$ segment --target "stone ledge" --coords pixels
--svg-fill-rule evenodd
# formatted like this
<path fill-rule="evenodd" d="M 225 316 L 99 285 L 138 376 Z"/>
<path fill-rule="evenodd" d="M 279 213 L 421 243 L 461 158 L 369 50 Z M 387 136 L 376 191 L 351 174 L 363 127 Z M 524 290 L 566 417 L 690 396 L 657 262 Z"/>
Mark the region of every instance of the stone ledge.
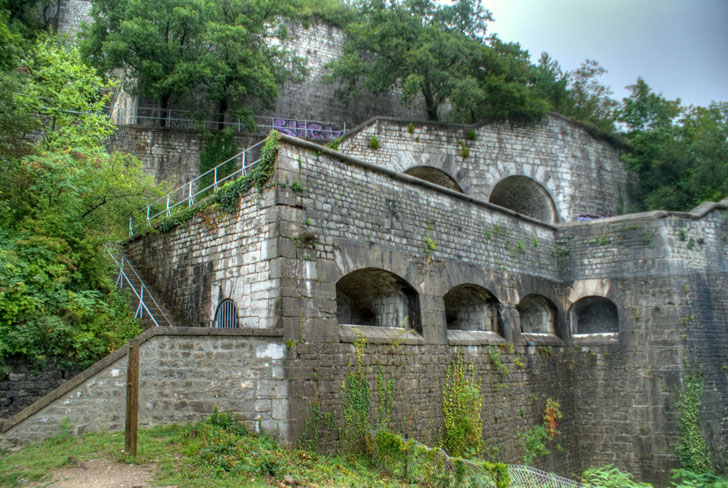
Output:
<path fill-rule="evenodd" d="M 611 345 L 615 345 L 619 344 L 619 333 L 595 333 L 593 334 L 573 334 L 571 338 L 571 343 L 576 346 L 588 346 Z"/>
<path fill-rule="evenodd" d="M 547 333 L 521 333 L 521 337 L 523 338 L 525 345 L 529 346 L 538 345 L 547 345 L 561 347 L 565 345 L 563 341 L 557 336 L 553 334 Z"/>
<path fill-rule="evenodd" d="M 38 412 L 110 365 L 127 355 L 129 346 L 126 344 L 77 375 L 62 384 L 24 409 L 0 423 L 0 433 L 5 433 L 10 429 Z M 224 329 L 189 327 L 157 327 L 147 330 L 132 340 L 140 345 L 157 336 L 209 336 L 266 337 L 283 337 L 283 329 L 256 329 L 252 328 Z"/>
<path fill-rule="evenodd" d="M 424 344 L 424 338 L 414 330 L 394 327 L 387 327 L 342 324 L 339 328 L 340 342 L 353 343 L 361 337 L 365 338 L 367 343 L 372 344 L 393 344 L 420 345 Z"/>
<path fill-rule="evenodd" d="M 448 344 L 451 346 L 467 346 L 478 345 L 499 344 L 506 343 L 506 340 L 495 332 L 489 331 L 461 330 L 453 330 L 447 330 Z"/>

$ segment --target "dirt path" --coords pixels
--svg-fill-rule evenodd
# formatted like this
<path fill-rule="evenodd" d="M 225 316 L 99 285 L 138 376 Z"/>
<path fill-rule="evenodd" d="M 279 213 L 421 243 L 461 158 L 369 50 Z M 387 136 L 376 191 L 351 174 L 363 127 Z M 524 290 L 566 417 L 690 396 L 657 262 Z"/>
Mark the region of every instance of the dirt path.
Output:
<path fill-rule="evenodd" d="M 153 486 L 151 482 L 154 476 L 154 467 L 120 463 L 107 459 L 93 459 L 85 462 L 80 462 L 55 470 L 52 474 L 52 480 L 32 485 L 32 488 L 48 487 L 57 488 L 145 488 Z"/>

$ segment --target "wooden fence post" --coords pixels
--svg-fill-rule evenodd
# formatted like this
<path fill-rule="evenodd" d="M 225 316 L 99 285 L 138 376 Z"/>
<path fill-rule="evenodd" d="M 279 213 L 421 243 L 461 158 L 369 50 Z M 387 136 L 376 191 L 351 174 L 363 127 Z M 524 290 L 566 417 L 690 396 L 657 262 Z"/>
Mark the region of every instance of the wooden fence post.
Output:
<path fill-rule="evenodd" d="M 139 395 L 139 348 L 140 344 L 135 338 L 129 342 L 128 357 L 127 387 L 126 398 L 126 413 L 125 436 L 125 453 L 134 457 L 137 455 L 137 441 L 138 419 Z"/>

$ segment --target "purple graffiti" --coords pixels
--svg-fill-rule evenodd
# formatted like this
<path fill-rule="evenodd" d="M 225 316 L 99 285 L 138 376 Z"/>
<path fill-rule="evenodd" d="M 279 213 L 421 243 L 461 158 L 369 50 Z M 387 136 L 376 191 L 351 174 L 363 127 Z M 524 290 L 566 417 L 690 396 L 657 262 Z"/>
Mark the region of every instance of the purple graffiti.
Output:
<path fill-rule="evenodd" d="M 276 118 L 273 122 L 274 128 L 280 132 L 289 135 L 306 139 L 323 140 L 332 140 L 344 135 L 344 130 L 337 130 L 332 126 L 322 126 L 320 123 L 300 121 L 291 119 L 284 119 Z"/>

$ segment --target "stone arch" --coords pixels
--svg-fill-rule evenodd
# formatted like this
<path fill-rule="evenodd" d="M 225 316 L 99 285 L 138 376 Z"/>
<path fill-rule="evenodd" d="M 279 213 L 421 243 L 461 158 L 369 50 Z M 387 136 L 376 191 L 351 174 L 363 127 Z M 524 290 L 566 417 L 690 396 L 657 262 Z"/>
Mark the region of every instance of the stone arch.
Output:
<path fill-rule="evenodd" d="M 489 201 L 494 204 L 510 209 L 522 214 L 547 223 L 556 223 L 557 219 L 556 209 L 552 198 L 543 186 L 529 177 L 518 175 L 513 175 L 500 180 L 491 190 Z"/>
<path fill-rule="evenodd" d="M 519 314 L 522 333 L 539 334 L 551 334 L 556 335 L 557 331 L 556 326 L 556 306 L 549 300 L 545 297 L 537 294 L 530 294 L 523 297 L 516 308 Z"/>
<path fill-rule="evenodd" d="M 435 167 L 423 165 L 412 167 L 403 172 L 406 174 L 461 193 L 463 192 L 460 186 L 454 178 L 444 171 Z"/>
<path fill-rule="evenodd" d="M 421 333 L 419 296 L 415 289 L 402 278 L 390 272 L 376 268 L 364 268 L 347 274 L 336 282 L 337 319 L 340 324 L 412 328 Z"/>
<path fill-rule="evenodd" d="M 570 319 L 573 334 L 577 335 L 607 333 L 619 333 L 618 311 L 617 306 L 610 300 L 606 298 L 597 296 L 583 297 L 573 305 L 570 312 Z"/>
<path fill-rule="evenodd" d="M 443 298 L 444 302 L 447 328 L 451 330 L 490 331 L 503 336 L 503 329 L 500 311 L 500 304 L 493 294 L 483 287 L 473 284 L 461 284 L 448 291 Z"/>

